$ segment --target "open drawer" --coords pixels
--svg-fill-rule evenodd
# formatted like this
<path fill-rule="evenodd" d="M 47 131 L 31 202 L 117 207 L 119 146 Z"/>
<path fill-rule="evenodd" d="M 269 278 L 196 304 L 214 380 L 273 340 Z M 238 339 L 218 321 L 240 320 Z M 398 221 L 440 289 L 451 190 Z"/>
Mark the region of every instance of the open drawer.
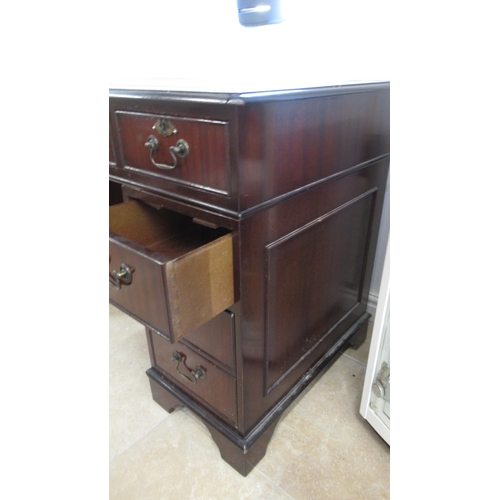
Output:
<path fill-rule="evenodd" d="M 234 303 L 232 244 L 231 234 L 225 229 L 213 229 L 196 224 L 186 216 L 166 210 L 158 210 L 135 200 L 110 207 L 109 212 L 109 267 L 110 301 L 150 328 L 174 343 L 219 314 Z"/>

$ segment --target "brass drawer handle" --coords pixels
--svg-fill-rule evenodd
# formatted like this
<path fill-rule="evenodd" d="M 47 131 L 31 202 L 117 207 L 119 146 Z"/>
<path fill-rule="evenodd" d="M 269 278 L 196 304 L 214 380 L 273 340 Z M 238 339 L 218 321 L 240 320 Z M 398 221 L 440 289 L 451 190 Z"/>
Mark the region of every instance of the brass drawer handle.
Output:
<path fill-rule="evenodd" d="M 176 146 L 171 146 L 169 150 L 174 161 L 174 165 L 162 164 L 156 163 L 153 157 L 155 152 L 157 152 L 159 148 L 159 143 L 158 139 L 154 135 L 150 135 L 145 143 L 145 147 L 150 150 L 150 159 L 153 164 L 158 168 L 163 169 L 175 169 L 177 166 L 177 155 L 181 158 L 186 158 L 189 153 L 189 146 L 187 142 L 183 139 L 179 139 L 176 144 Z"/>
<path fill-rule="evenodd" d="M 197 367 L 195 371 L 190 370 L 185 364 L 185 357 L 177 351 L 173 351 L 172 361 L 176 362 L 176 369 L 179 374 L 185 379 L 192 384 L 196 384 L 198 379 L 206 379 L 206 372 L 201 367 Z M 182 373 L 179 369 L 179 365 L 182 361 L 193 378 L 189 376 Z"/>
<path fill-rule="evenodd" d="M 113 270 L 109 278 L 109 286 L 116 290 L 120 290 L 122 283 L 127 285 L 131 283 L 132 277 L 133 269 L 126 265 L 127 264 L 121 263 L 119 271 Z"/>

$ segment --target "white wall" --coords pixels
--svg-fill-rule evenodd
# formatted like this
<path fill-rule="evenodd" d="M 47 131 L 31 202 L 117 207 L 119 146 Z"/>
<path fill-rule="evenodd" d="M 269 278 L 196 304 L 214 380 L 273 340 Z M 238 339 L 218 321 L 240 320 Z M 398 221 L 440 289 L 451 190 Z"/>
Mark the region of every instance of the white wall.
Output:
<path fill-rule="evenodd" d="M 223 79 L 238 79 L 250 82 L 263 76 L 279 81 L 296 80 L 300 86 L 316 81 L 347 79 L 388 79 L 389 29 L 388 3 L 354 0 L 347 2 L 336 2 L 321 0 L 282 0 L 282 9 L 285 20 L 280 24 L 249 28 L 239 25 L 236 0 L 147 0 L 130 4 L 116 1 L 110 4 L 111 37 L 115 40 L 109 60 L 110 77 L 137 77 L 190 79 L 199 77 L 212 78 L 216 75 Z"/>

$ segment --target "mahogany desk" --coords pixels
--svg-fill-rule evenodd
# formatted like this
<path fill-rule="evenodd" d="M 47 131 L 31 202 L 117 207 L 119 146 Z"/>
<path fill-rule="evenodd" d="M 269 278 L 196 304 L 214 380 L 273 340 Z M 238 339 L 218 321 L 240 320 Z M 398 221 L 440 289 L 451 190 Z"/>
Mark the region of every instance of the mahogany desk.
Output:
<path fill-rule="evenodd" d="M 152 364 L 147 372 L 154 400 L 169 412 L 184 404 L 207 426 L 227 463 L 246 476 L 264 455 L 278 420 L 290 403 L 348 346 L 358 347 L 364 341 L 370 315 L 366 310 L 389 164 L 389 83 L 373 83 L 276 92 L 228 93 L 110 90 L 110 254 L 110 302 L 145 325 Z"/>

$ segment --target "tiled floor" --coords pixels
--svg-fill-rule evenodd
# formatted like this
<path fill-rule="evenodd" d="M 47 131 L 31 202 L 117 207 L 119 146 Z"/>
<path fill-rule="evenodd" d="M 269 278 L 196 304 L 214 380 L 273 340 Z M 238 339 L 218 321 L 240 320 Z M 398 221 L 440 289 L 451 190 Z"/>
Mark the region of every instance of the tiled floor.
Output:
<path fill-rule="evenodd" d="M 144 327 L 110 305 L 110 499 L 123 500 L 246 499 L 347 500 L 351 499 L 380 500 L 389 498 L 390 449 L 361 416 L 359 410 L 370 337 L 358 351 L 349 350 L 287 410 L 287 414 L 280 420 L 268 447 L 267 454 L 245 479 L 220 458 L 219 451 L 204 425 L 183 408 L 169 415 L 152 400 L 146 371 L 150 366 Z"/>

